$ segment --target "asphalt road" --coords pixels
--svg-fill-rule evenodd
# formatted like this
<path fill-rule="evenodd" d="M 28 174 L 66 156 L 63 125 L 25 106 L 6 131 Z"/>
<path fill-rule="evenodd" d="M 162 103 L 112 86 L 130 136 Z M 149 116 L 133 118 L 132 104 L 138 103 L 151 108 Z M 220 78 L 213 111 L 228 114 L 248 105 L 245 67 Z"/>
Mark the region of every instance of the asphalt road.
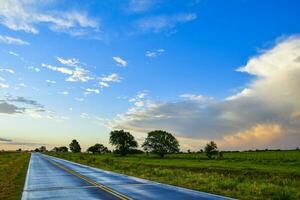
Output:
<path fill-rule="evenodd" d="M 78 200 L 82 199 L 86 200 L 93 199 L 102 199 L 106 200 L 119 199 L 132 199 L 153 200 L 164 199 L 177 200 L 181 199 L 188 200 L 198 199 L 217 200 L 231 199 L 224 197 L 215 195 L 159 183 L 102 170 L 90 167 L 61 159 L 44 155 L 37 153 L 32 153 L 27 174 L 26 180 L 22 197 L 22 200 L 56 199 L 73 200 Z"/>

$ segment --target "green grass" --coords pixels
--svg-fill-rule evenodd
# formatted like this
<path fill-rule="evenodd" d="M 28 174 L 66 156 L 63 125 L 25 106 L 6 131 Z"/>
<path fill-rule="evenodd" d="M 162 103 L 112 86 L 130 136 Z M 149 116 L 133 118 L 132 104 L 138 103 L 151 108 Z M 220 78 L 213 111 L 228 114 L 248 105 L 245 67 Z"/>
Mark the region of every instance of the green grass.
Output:
<path fill-rule="evenodd" d="M 3 200 L 11 200 L 20 199 L 21 197 L 22 192 L 25 180 L 28 165 L 29 161 L 30 155 L 31 154 L 25 153 L 0 152 L 0 199 Z"/>
<path fill-rule="evenodd" d="M 300 151 L 266 151 L 264 152 L 234 152 L 224 153 L 224 159 L 207 160 L 204 154 L 175 154 L 166 156 L 166 158 L 161 159 L 153 155 L 132 155 L 125 157 L 121 157 L 109 154 L 103 155 L 80 154 L 64 153 L 49 153 L 52 155 L 69 160 L 88 165 L 125 174 L 188 188 L 227 196 L 242 199 L 282 199 L 286 200 L 295 199 L 300 199 Z"/>

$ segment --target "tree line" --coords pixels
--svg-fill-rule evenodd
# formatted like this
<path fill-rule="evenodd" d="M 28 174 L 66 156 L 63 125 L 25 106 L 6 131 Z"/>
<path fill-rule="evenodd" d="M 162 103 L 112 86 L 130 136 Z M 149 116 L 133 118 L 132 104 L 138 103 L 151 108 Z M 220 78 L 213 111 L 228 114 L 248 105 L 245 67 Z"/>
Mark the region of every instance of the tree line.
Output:
<path fill-rule="evenodd" d="M 146 153 L 151 153 L 156 154 L 162 158 L 167 154 L 179 153 L 180 149 L 180 146 L 178 141 L 172 134 L 162 130 L 156 130 L 148 133 L 146 138 L 141 146 Z M 115 130 L 110 132 L 109 143 L 115 147 L 114 153 L 124 156 L 131 153 L 144 152 L 137 149 L 138 143 L 132 134 L 123 130 Z M 68 152 L 69 150 L 74 153 L 78 153 L 81 152 L 81 147 L 79 143 L 76 139 L 73 139 L 69 145 L 69 149 L 65 146 L 58 147 L 54 147 L 52 151 L 57 152 Z M 110 153 L 112 152 L 102 144 L 96 143 L 95 145 L 91 146 L 87 149 L 87 152 L 95 154 Z M 217 146 L 215 142 L 212 141 L 206 145 L 205 150 L 207 156 L 210 160 L 214 155 L 218 154 Z M 42 152 L 46 151 L 45 145 L 41 147 L 34 150 L 38 152 Z"/>

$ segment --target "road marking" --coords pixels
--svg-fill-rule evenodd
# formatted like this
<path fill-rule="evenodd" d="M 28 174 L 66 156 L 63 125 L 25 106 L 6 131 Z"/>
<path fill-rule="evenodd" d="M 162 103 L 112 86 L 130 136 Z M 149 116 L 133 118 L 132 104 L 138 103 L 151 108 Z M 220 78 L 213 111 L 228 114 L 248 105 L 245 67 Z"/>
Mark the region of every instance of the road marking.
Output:
<path fill-rule="evenodd" d="M 102 190 L 109 193 L 122 200 L 133 200 L 133 199 L 122 194 L 118 192 L 113 190 L 110 188 L 106 186 L 96 182 L 78 173 L 73 170 L 69 169 L 58 163 L 52 160 L 45 158 L 48 161 L 54 165 L 62 169 L 67 172 L 76 176 L 85 181 Z"/>
<path fill-rule="evenodd" d="M 92 186 L 94 185 L 90 186 L 71 186 L 67 187 L 69 186 L 59 187 L 53 187 L 47 188 L 31 189 L 23 190 L 24 192 L 28 192 L 43 191 L 49 191 L 58 190 L 73 189 L 91 188 L 96 188 L 96 186 Z"/>

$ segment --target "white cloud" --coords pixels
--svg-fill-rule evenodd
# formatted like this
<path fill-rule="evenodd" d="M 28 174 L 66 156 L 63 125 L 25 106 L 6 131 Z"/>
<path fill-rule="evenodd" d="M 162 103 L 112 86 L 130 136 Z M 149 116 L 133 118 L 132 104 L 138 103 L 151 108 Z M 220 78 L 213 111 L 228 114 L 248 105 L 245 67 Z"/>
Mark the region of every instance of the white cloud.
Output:
<path fill-rule="evenodd" d="M 103 82 L 120 82 L 121 80 L 121 79 L 118 74 L 114 73 L 111 74 L 107 76 L 105 76 L 99 79 Z"/>
<path fill-rule="evenodd" d="M 79 81 L 84 82 L 91 80 L 95 79 L 88 74 L 90 73 L 89 71 L 84 69 L 80 67 L 76 67 L 75 69 L 71 69 L 64 67 L 60 67 L 54 66 L 47 64 L 42 64 L 42 67 L 48 68 L 48 69 L 59 72 L 65 74 L 70 75 L 66 80 L 66 81 L 71 82 L 75 82 Z"/>
<path fill-rule="evenodd" d="M 129 0 L 127 11 L 131 12 L 138 13 L 144 12 L 151 9 L 152 8 L 158 3 L 160 2 L 156 0 Z"/>
<path fill-rule="evenodd" d="M 72 76 L 70 76 L 70 77 L 66 79 L 66 81 L 73 82 L 82 81 L 80 82 L 84 82 L 95 79 L 89 75 L 89 71 L 82 68 L 76 67 L 75 70 L 72 71 Z"/>
<path fill-rule="evenodd" d="M 22 87 L 26 87 L 28 86 L 24 83 L 19 83 L 19 86 Z"/>
<path fill-rule="evenodd" d="M 127 66 L 127 61 L 126 61 L 120 57 L 116 56 L 113 56 L 115 57 L 112 57 L 115 62 L 116 62 L 118 66 L 125 67 Z"/>
<path fill-rule="evenodd" d="M 46 82 L 52 84 L 56 84 L 56 81 L 48 80 L 46 80 Z"/>
<path fill-rule="evenodd" d="M 14 70 L 7 68 L 2 68 L 1 70 L 0 68 L 0 72 L 7 72 L 11 74 L 14 74 L 16 72 Z"/>
<path fill-rule="evenodd" d="M 145 99 L 148 94 L 147 91 L 141 91 L 143 92 L 139 92 L 135 97 L 128 100 L 130 102 L 134 104 L 135 107 L 136 105 L 136 108 L 141 108 L 145 106 L 146 105 L 146 101 Z"/>
<path fill-rule="evenodd" d="M 145 57 L 146 56 L 147 57 L 154 58 L 160 55 L 166 51 L 163 49 L 156 49 L 158 50 L 150 51 L 146 51 Z"/>
<path fill-rule="evenodd" d="M 84 98 L 82 98 L 76 97 L 75 100 L 80 102 L 84 101 Z"/>
<path fill-rule="evenodd" d="M 99 94 L 100 92 L 100 90 L 99 89 L 95 89 L 87 88 L 86 90 L 85 88 L 85 93 L 83 93 L 87 95 L 92 93 Z"/>
<path fill-rule="evenodd" d="M 145 99 L 145 97 L 149 94 L 145 91 L 141 91 L 143 92 L 139 92 L 134 98 L 129 99 L 129 102 L 135 102 L 140 101 L 144 99 Z"/>
<path fill-rule="evenodd" d="M 208 98 L 205 98 L 205 97 L 201 95 L 189 94 L 183 94 L 181 95 L 180 96 L 180 97 L 193 101 L 197 101 L 202 102 Z"/>
<path fill-rule="evenodd" d="M 0 81 L 0 88 L 9 88 L 9 85 L 4 83 L 1 83 Z"/>
<path fill-rule="evenodd" d="M 78 59 L 72 58 L 66 59 L 59 57 L 57 57 L 57 59 L 61 64 L 74 67 L 79 67 L 80 63 Z"/>
<path fill-rule="evenodd" d="M 73 73 L 74 72 L 70 69 L 63 67 L 58 67 L 47 64 L 44 64 L 43 62 L 42 67 L 44 67 L 54 71 L 57 71 L 64 74 L 72 75 Z"/>
<path fill-rule="evenodd" d="M 15 52 L 11 51 L 7 52 L 11 55 L 18 57 L 19 57 L 19 54 Z"/>
<path fill-rule="evenodd" d="M 9 1 L 0 1 L 0 23 L 10 29 L 17 31 L 21 30 L 26 32 L 31 33 L 37 34 L 39 31 L 36 25 L 43 24 L 47 24 L 51 30 L 55 31 L 68 33 L 72 35 L 84 35 L 91 31 L 99 31 L 99 23 L 95 20 L 88 17 L 86 13 L 77 11 L 52 11 L 50 10 L 46 12 L 40 9 L 41 5 L 46 6 L 52 1 L 35 3 L 35 1 L 19 0 L 11 0 Z"/>
<path fill-rule="evenodd" d="M 67 91 L 63 91 L 59 93 L 63 95 L 68 95 L 70 93 Z"/>
<path fill-rule="evenodd" d="M 29 65 L 28 69 L 33 70 L 37 72 L 40 72 L 40 69 L 36 67 L 30 66 Z"/>
<path fill-rule="evenodd" d="M 247 88 L 244 88 L 241 92 L 233 95 L 226 98 L 226 100 L 233 100 L 245 97 L 250 97 L 252 92 L 252 90 Z"/>
<path fill-rule="evenodd" d="M 151 31 L 155 33 L 158 33 L 164 30 L 172 29 L 173 28 L 178 24 L 180 24 L 192 21 L 196 19 L 197 17 L 198 16 L 194 13 L 186 13 L 184 14 L 179 14 L 168 16 L 164 16 L 166 15 L 147 17 L 142 19 L 137 22 L 137 26 L 143 31 Z"/>
<path fill-rule="evenodd" d="M 86 119 L 90 119 L 90 117 L 88 113 L 81 113 L 80 116 L 81 118 Z"/>
<path fill-rule="evenodd" d="M 126 113 L 120 114 L 107 125 L 111 128 L 126 129 L 135 132 L 146 132 L 155 129 L 163 129 L 172 132 L 183 141 L 192 140 L 203 142 L 214 140 L 223 148 L 232 149 L 265 148 L 293 148 L 299 144 L 300 138 L 300 94 L 299 90 L 300 80 L 300 37 L 289 37 L 277 43 L 273 48 L 266 50 L 262 53 L 250 59 L 244 67 L 240 67 L 238 71 L 246 72 L 255 76 L 243 91 L 219 101 L 203 101 L 203 96 L 188 94 L 182 95 L 183 99 L 178 101 L 154 102 L 149 102 L 140 107 L 142 104 L 137 103 L 134 107 L 130 107 Z M 135 100 L 134 103 L 139 101 Z"/>
<path fill-rule="evenodd" d="M 12 44 L 17 45 L 30 45 L 30 43 L 25 41 L 18 38 L 15 38 L 13 37 L 0 35 L 0 43 Z"/>
<path fill-rule="evenodd" d="M 99 84 L 101 88 L 109 87 L 109 84 L 105 82 L 101 81 L 100 80 Z"/>

